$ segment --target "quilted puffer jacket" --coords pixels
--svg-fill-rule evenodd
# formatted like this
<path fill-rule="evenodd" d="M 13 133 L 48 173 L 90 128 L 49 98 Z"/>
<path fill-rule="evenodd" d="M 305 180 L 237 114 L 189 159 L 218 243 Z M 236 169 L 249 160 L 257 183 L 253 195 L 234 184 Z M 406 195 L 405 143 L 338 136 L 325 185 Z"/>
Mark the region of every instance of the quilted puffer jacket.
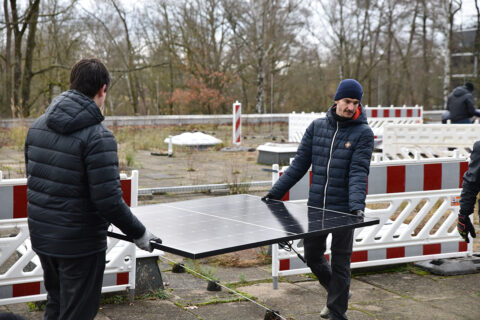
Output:
<path fill-rule="evenodd" d="M 467 90 L 464 86 L 456 87 L 448 97 L 447 104 L 447 109 L 450 113 L 450 119 L 455 122 L 471 118 L 472 117 L 477 114 L 474 102 L 474 98 L 471 92 Z"/>
<path fill-rule="evenodd" d="M 58 257 L 80 257 L 107 250 L 107 228 L 111 222 L 118 227 L 127 235 L 134 239 L 142 236 L 146 228 L 132 213 L 122 198 L 118 165 L 117 144 L 113 134 L 101 123 L 104 119 L 99 108 L 92 99 L 75 90 L 70 90 L 63 93 L 54 100 L 43 115 L 34 122 L 28 132 L 25 144 L 25 157 L 27 177 L 28 223 L 32 246 L 37 253 Z"/>
<path fill-rule="evenodd" d="M 354 118 L 343 121 L 337 121 L 332 113 L 337 109 L 335 104 L 328 111 L 326 117 L 314 120 L 307 129 L 298 148 L 295 158 L 288 168 L 271 189 L 270 194 L 275 198 L 280 199 L 297 181 L 301 179 L 312 165 L 312 181 L 309 192 L 308 205 L 348 213 L 357 210 L 364 210 L 367 187 L 367 181 L 374 144 L 374 135 L 367 122 L 366 116 L 361 105 Z"/>

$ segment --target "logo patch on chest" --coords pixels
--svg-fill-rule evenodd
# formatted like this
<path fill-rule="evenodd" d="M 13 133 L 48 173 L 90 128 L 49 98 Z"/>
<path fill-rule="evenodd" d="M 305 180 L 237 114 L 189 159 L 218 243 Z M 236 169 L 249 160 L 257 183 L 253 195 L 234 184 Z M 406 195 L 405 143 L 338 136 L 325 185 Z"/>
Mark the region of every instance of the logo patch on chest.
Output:
<path fill-rule="evenodd" d="M 345 147 L 348 149 L 351 147 L 351 143 L 348 141 L 345 143 Z"/>

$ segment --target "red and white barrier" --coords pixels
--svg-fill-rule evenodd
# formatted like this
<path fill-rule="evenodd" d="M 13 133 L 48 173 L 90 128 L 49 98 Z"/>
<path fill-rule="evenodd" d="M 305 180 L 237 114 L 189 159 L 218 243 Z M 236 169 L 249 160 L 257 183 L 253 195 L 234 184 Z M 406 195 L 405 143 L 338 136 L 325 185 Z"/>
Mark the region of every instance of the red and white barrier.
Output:
<path fill-rule="evenodd" d="M 416 118 L 415 120 L 421 120 L 423 116 L 423 107 L 421 106 L 410 107 L 406 106 L 398 107 L 370 107 L 366 106 L 365 108 L 367 119 L 376 118 Z"/>
<path fill-rule="evenodd" d="M 0 305 L 32 301 L 46 300 L 46 293 L 43 282 L 43 271 L 38 258 L 31 247 L 27 222 L 27 216 L 26 179 L 0 180 L 0 236 L 0 263 L 4 272 L 0 274 Z M 120 291 L 129 288 L 132 298 L 135 285 L 136 248 L 135 244 L 108 237 L 107 261 L 105 269 L 102 292 Z M 131 177 L 122 176 L 121 185 L 125 202 L 130 206 L 137 206 L 138 182 L 138 171 L 133 171 Z"/>
<path fill-rule="evenodd" d="M 456 229 L 456 220 L 459 208 L 459 198 L 463 176 L 469 165 L 465 158 L 444 158 L 434 160 L 430 159 L 399 161 L 389 161 L 372 163 L 368 180 L 368 188 L 366 216 L 380 219 L 380 224 L 355 230 L 352 260 L 352 268 L 375 266 L 434 259 L 469 256 L 473 253 L 472 243 L 468 244 L 460 237 Z M 276 245 L 272 245 L 272 272 L 274 289 L 278 287 L 278 276 L 284 276 L 312 272 L 296 255 L 281 249 Z M 306 204 L 311 178 L 311 170 L 292 188 L 284 199 Z M 294 241 L 293 247 L 303 255 L 303 241 Z M 278 179 L 279 174 L 273 173 L 272 178 L 273 184 Z M 331 235 L 327 240 L 327 248 L 330 247 Z M 330 253 L 329 248 L 326 253 L 328 259 Z M 279 166 L 273 165 L 274 170 Z"/>
<path fill-rule="evenodd" d="M 242 104 L 237 101 L 233 104 L 233 142 L 236 146 L 237 145 L 241 144 L 241 105 Z"/>
<path fill-rule="evenodd" d="M 459 157 L 457 158 L 440 158 L 430 159 L 408 160 L 372 161 L 368 178 L 367 195 L 417 191 L 419 192 L 424 191 L 461 188 L 464 174 L 468 168 L 467 158 Z M 300 180 L 286 193 L 282 199 L 284 201 L 307 199 L 312 179 L 312 172 L 311 168 L 304 177 Z M 286 166 L 278 173 L 278 177 L 274 172 L 273 177 L 274 182 L 286 171 Z M 273 170 L 278 172 L 278 166 L 274 165 Z"/>
<path fill-rule="evenodd" d="M 367 217 L 377 218 L 381 221 L 378 225 L 355 229 L 353 251 L 351 260 L 353 268 L 368 267 L 434 259 L 458 257 L 466 257 L 473 253 L 473 243 L 468 244 L 460 237 L 456 229 L 456 220 L 458 213 L 458 200 L 461 189 L 442 190 L 375 195 L 367 196 L 367 208 L 365 213 Z M 278 287 L 278 277 L 312 272 L 296 255 L 284 250 L 280 250 L 277 245 L 272 245 L 272 272 L 274 289 Z M 298 253 L 303 254 L 303 241 L 294 241 L 293 246 Z M 330 252 L 331 235 L 327 239 L 327 258 L 331 257 Z M 368 209 L 380 202 L 385 209 Z"/>

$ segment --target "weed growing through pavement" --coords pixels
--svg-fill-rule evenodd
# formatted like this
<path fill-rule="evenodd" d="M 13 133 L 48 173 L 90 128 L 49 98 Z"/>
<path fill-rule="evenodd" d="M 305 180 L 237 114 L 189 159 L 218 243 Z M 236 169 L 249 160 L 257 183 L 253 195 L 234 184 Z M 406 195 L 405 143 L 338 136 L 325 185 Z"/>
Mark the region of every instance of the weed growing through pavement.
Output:
<path fill-rule="evenodd" d="M 46 301 L 38 301 L 34 302 L 27 302 L 27 305 L 30 312 L 40 311 L 44 311 L 46 306 Z"/>
<path fill-rule="evenodd" d="M 140 296 L 139 298 L 142 299 L 150 299 L 154 298 L 156 299 L 165 300 L 170 298 L 170 294 L 167 290 L 159 289 L 157 290 L 153 290 Z"/>
<path fill-rule="evenodd" d="M 211 280 L 215 281 L 219 281 L 218 275 L 217 277 L 216 275 L 216 269 L 208 266 L 203 266 L 201 265 L 196 261 L 189 259 L 187 259 L 186 264 L 189 268 L 198 273 Z M 184 269 L 188 272 L 190 271 L 186 269 Z"/>
<path fill-rule="evenodd" d="M 239 279 L 241 283 L 245 283 L 247 282 L 246 277 L 243 273 L 240 273 L 239 275 Z"/>

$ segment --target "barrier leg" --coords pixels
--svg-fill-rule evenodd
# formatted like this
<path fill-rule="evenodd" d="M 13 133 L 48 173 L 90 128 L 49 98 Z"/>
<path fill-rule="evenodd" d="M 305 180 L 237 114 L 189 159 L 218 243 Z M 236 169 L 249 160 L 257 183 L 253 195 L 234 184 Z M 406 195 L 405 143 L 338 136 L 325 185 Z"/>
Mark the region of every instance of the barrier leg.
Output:
<path fill-rule="evenodd" d="M 278 289 L 278 275 L 279 269 L 278 244 L 273 244 L 272 247 L 272 273 L 273 289 Z"/>
<path fill-rule="evenodd" d="M 134 297 L 135 289 L 128 288 L 130 289 L 128 289 L 129 293 L 129 301 L 130 303 L 134 303 Z"/>

